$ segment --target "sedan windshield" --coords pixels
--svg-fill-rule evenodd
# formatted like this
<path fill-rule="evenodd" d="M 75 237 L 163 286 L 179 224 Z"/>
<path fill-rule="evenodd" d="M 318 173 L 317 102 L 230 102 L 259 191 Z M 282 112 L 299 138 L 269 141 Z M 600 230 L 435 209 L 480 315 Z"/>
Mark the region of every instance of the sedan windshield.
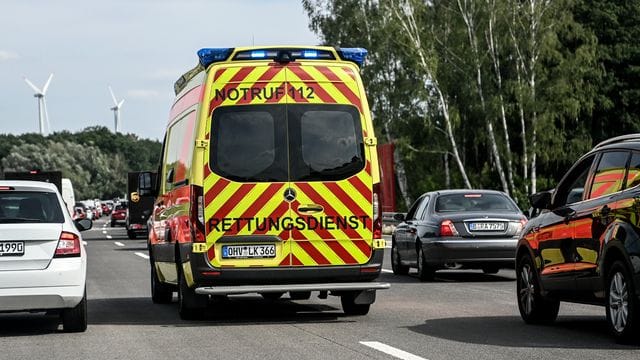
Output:
<path fill-rule="evenodd" d="M 442 195 L 437 198 L 435 209 L 436 212 L 448 212 L 471 211 L 509 212 L 519 211 L 515 204 L 506 197 L 502 195 L 498 194 L 472 193 L 461 193 L 459 194 L 452 194 Z"/>
<path fill-rule="evenodd" d="M 55 193 L 46 192 L 20 191 L 13 191 L 9 192 L 0 192 L 0 224 L 7 223 L 64 223 L 64 217 L 57 197 Z"/>

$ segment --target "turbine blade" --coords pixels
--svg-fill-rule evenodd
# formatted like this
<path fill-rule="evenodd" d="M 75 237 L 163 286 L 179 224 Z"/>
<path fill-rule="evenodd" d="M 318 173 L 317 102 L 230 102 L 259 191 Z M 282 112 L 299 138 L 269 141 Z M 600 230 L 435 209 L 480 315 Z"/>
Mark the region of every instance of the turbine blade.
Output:
<path fill-rule="evenodd" d="M 48 88 L 52 79 L 53 75 L 53 73 L 51 73 L 48 79 L 43 88 L 42 93 L 44 95 L 45 95 Z"/>
<path fill-rule="evenodd" d="M 126 99 L 122 99 L 117 105 L 117 107 L 119 110 L 122 106 L 125 100 Z"/>
<path fill-rule="evenodd" d="M 108 86 L 113 102 L 116 107 L 118 106 L 118 103 L 114 94 L 112 90 L 111 86 Z"/>
<path fill-rule="evenodd" d="M 41 94 L 42 92 L 39 88 L 34 85 L 30 80 L 25 77 L 23 77 L 23 78 L 28 85 L 38 94 Z"/>

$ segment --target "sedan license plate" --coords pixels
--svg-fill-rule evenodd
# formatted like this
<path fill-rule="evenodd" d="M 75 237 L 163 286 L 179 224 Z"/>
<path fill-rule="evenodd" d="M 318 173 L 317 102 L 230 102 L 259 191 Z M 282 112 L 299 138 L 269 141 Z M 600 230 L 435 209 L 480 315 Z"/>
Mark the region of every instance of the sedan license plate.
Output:
<path fill-rule="evenodd" d="M 222 247 L 222 258 L 226 259 L 239 258 L 274 258 L 276 255 L 275 244 L 270 244 L 268 245 L 226 245 Z"/>
<path fill-rule="evenodd" d="M 20 256 L 24 255 L 24 242 L 0 242 L 0 256 Z"/>
<path fill-rule="evenodd" d="M 469 223 L 469 229 L 472 231 L 504 231 L 505 229 L 505 223 L 501 222 L 477 222 L 473 223 Z"/>

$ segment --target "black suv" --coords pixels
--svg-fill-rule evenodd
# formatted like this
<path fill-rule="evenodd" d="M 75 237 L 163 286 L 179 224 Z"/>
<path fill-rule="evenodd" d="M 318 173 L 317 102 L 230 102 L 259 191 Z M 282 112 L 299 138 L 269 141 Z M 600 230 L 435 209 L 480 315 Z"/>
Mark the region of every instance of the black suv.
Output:
<path fill-rule="evenodd" d="M 556 320 L 560 301 L 565 301 L 604 305 L 610 330 L 620 342 L 637 342 L 640 338 L 640 179 L 640 134 L 632 134 L 609 139 L 599 144 L 577 161 L 565 175 L 554 190 L 538 193 L 531 196 L 533 211 L 540 213 L 529 221 L 518 244 L 516 256 L 517 298 L 521 317 L 528 323 L 547 323 Z"/>

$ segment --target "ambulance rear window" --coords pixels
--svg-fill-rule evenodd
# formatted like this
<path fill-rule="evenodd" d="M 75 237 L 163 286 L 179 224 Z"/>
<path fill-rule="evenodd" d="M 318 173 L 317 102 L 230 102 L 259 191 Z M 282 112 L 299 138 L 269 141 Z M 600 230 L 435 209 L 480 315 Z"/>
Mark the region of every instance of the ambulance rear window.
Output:
<path fill-rule="evenodd" d="M 243 182 L 327 181 L 341 180 L 356 174 L 364 168 L 365 162 L 363 139 L 359 111 L 354 106 L 330 104 L 276 104 L 272 105 L 242 105 L 218 107 L 214 110 L 211 129 L 212 137 L 211 141 L 210 166 L 214 173 L 234 181 Z"/>

